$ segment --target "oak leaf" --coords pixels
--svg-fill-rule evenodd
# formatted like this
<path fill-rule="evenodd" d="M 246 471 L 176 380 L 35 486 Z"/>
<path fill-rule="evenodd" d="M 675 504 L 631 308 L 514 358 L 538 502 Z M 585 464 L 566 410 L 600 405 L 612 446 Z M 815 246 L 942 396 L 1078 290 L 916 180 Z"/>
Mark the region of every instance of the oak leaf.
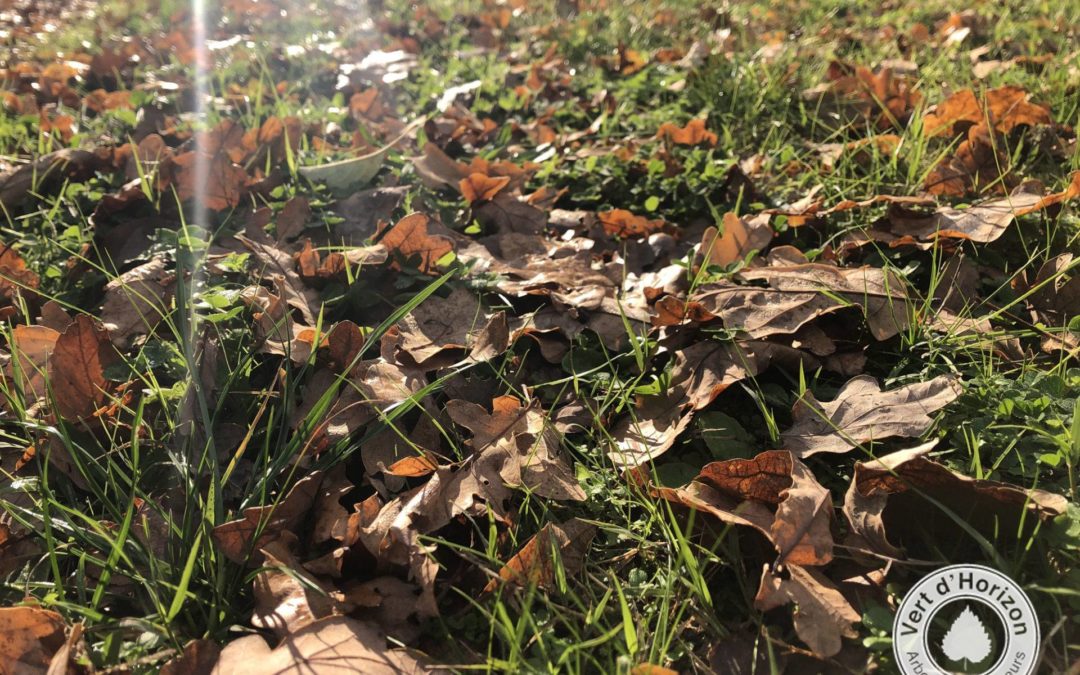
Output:
<path fill-rule="evenodd" d="M 520 586 L 535 585 L 546 589 L 555 582 L 557 565 L 561 567 L 567 577 L 575 576 L 584 566 L 585 557 L 597 527 L 575 518 L 562 523 L 549 523 L 543 526 L 505 565 L 499 572 L 499 579 Z M 492 579 L 485 587 L 484 592 L 494 590 L 499 580 Z"/>
<path fill-rule="evenodd" d="M 917 437 L 929 429 L 934 420 L 929 415 L 956 399 L 960 392 L 960 386 L 952 376 L 940 376 L 932 380 L 883 391 L 873 377 L 861 374 L 845 383 L 832 403 L 819 403 L 809 390 L 793 408 L 793 426 L 781 435 L 786 448 L 800 458 L 822 453 L 846 453 L 861 444 L 893 437 Z"/>
<path fill-rule="evenodd" d="M 0 608 L 0 662 L 5 672 L 29 675 L 43 675 L 54 672 L 50 665 L 55 657 L 65 645 L 65 622 L 59 613 L 33 606 Z M 63 663 L 59 673 L 68 672 L 67 664 Z"/>
<path fill-rule="evenodd" d="M 670 122 L 665 122 L 659 126 L 656 137 L 660 139 L 664 139 L 678 145 L 704 145 L 711 147 L 716 145 L 718 138 L 716 134 L 707 130 L 703 119 L 693 119 L 682 128 Z"/>
<path fill-rule="evenodd" d="M 842 649 L 842 637 L 854 638 L 858 635 L 853 626 L 861 617 L 833 584 L 820 571 L 795 565 L 788 565 L 786 578 L 773 573 L 767 565 L 763 571 L 760 588 L 754 601 L 755 607 L 763 612 L 788 604 L 794 604 L 793 619 L 797 635 L 817 656 L 830 657 L 835 655 Z"/>
<path fill-rule="evenodd" d="M 459 188 L 465 199 L 471 203 L 482 201 L 492 201 L 498 193 L 509 184 L 510 180 L 509 176 L 493 177 L 480 173 L 472 173 L 459 181 Z"/>
<path fill-rule="evenodd" d="M 105 369 L 121 360 L 110 340 L 109 333 L 101 323 L 86 315 L 80 314 L 67 329 L 57 338 L 49 364 L 49 374 L 56 412 L 60 417 L 70 422 L 82 422 L 93 416 L 95 412 L 104 407 L 110 398 L 109 386 L 105 376 Z"/>
<path fill-rule="evenodd" d="M 343 617 L 328 617 L 312 623 L 289 635 L 276 648 L 271 649 L 260 635 L 252 635 L 235 640 L 224 647 L 211 675 L 343 675 L 362 672 L 366 675 L 419 675 L 427 673 L 443 673 L 447 671 L 429 667 L 407 650 L 387 648 L 385 636 L 371 624 Z"/>
<path fill-rule="evenodd" d="M 432 221 L 426 214 L 414 213 L 407 216 L 392 226 L 382 230 L 382 236 L 379 242 L 391 252 L 398 256 L 393 265 L 400 269 L 400 265 L 416 256 L 419 260 L 418 270 L 424 273 L 431 274 L 438 272 L 438 261 L 454 250 L 454 242 L 446 236 L 431 233 Z"/>
<path fill-rule="evenodd" d="M 927 497 L 937 501 L 977 530 L 990 534 L 1010 532 L 1015 535 L 1020 524 L 1035 518 L 1044 521 L 1064 513 L 1069 502 L 1062 496 L 1036 489 L 1027 489 L 991 480 L 974 479 L 955 472 L 925 456 L 935 442 L 931 442 L 917 447 L 892 453 L 874 460 L 856 463 L 853 478 L 846 494 L 843 510 L 853 533 L 861 537 L 873 552 L 902 559 L 904 551 L 893 543 L 909 531 L 913 522 L 918 522 L 920 537 L 935 523 L 935 511 L 940 522 L 955 530 L 955 525 L 950 518 L 941 517 L 938 504 L 928 504 Z M 886 529 L 894 530 L 890 537 Z"/>

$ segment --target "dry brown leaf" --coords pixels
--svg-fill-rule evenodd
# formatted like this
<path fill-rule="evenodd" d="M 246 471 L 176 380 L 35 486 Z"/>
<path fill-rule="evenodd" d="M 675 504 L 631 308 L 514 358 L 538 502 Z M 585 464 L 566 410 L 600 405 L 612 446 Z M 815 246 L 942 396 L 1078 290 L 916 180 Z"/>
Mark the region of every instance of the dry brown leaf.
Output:
<path fill-rule="evenodd" d="M 393 265 L 400 269 L 400 264 L 411 259 L 415 256 L 419 257 L 418 269 L 422 272 L 432 274 L 438 271 L 438 261 L 454 249 L 453 241 L 442 235 L 429 233 L 429 227 L 431 220 L 426 214 L 414 213 L 407 216 L 391 227 L 384 229 L 380 242 L 388 250 L 398 256 Z"/>
<path fill-rule="evenodd" d="M 670 122 L 666 122 L 660 125 L 656 134 L 656 138 L 667 140 L 675 144 L 692 146 L 697 145 L 704 145 L 711 147 L 716 145 L 718 138 L 716 134 L 707 130 L 703 119 L 693 119 L 682 128 Z"/>
<path fill-rule="evenodd" d="M 65 646 L 65 623 L 59 613 L 33 606 L 0 608 L 0 668 L 5 673 L 32 675 L 45 675 L 50 672 L 50 665 L 54 656 Z"/>
<path fill-rule="evenodd" d="M 760 251 L 767 247 L 772 238 L 773 234 L 768 215 L 759 216 L 746 220 L 729 211 L 723 218 L 723 233 L 717 238 L 718 230 L 714 227 L 708 227 L 703 236 L 700 251 L 707 264 L 725 266 L 743 261 L 752 251 Z"/>
<path fill-rule="evenodd" d="M 271 542 L 261 549 L 265 559 L 253 582 L 255 605 L 251 622 L 256 627 L 273 631 L 279 638 L 283 638 L 322 618 L 341 613 L 337 605 L 329 596 L 330 589 L 323 586 L 319 581 L 302 569 L 289 550 L 290 543 L 295 543 L 296 537 L 286 531 L 280 539 Z"/>
<path fill-rule="evenodd" d="M 843 637 L 853 638 L 858 636 L 853 624 L 861 619 L 860 615 L 848 602 L 840 592 L 819 570 L 789 564 L 786 568 L 787 577 L 778 576 L 765 565 L 759 590 L 755 600 L 755 607 L 762 611 L 768 611 L 787 604 L 794 604 L 793 617 L 795 630 L 800 639 L 809 646 L 814 653 L 822 657 L 832 657 L 841 651 Z"/>
<path fill-rule="evenodd" d="M 397 324 L 400 334 L 399 348 L 422 367 L 444 352 L 475 347 L 483 334 L 489 339 L 493 336 L 486 330 L 489 324 L 479 297 L 472 292 L 456 286 L 446 298 L 431 296 Z M 508 344 L 501 345 L 502 351 L 494 349 L 496 345 L 489 340 L 486 345 L 493 348 L 489 350 L 488 359 L 504 352 Z M 474 354 L 482 356 L 483 350 L 474 350 Z"/>
<path fill-rule="evenodd" d="M 66 331 L 57 338 L 49 364 L 49 376 L 52 388 L 56 413 L 62 418 L 70 422 L 81 422 L 90 418 L 110 400 L 109 386 L 104 374 L 105 369 L 121 360 L 110 340 L 108 332 L 97 320 L 81 313 Z"/>
<path fill-rule="evenodd" d="M 786 447 L 799 457 L 806 457 L 821 453 L 846 453 L 861 444 L 893 437 L 917 437 L 929 429 L 933 422 L 930 415 L 954 400 L 960 393 L 959 383 L 952 376 L 940 376 L 932 380 L 882 391 L 874 377 L 863 375 L 848 380 L 831 403 L 819 403 L 808 390 L 793 408 L 793 426 L 781 434 Z"/>
<path fill-rule="evenodd" d="M 509 184 L 511 179 L 507 176 L 491 177 L 481 173 L 472 173 L 459 181 L 459 188 L 465 199 L 471 203 L 493 200 L 498 193 Z"/>
<path fill-rule="evenodd" d="M 548 418 L 533 404 L 524 407 L 519 400 L 511 396 L 501 396 L 492 401 L 492 413 L 488 413 L 482 406 L 462 400 L 448 401 L 446 410 L 454 422 L 470 430 L 474 434 L 469 444 L 477 453 L 497 453 L 505 456 L 500 473 L 506 484 L 515 487 L 526 487 L 541 496 L 553 499 L 583 500 L 585 496 L 570 468 L 559 456 L 560 437 Z"/>
<path fill-rule="evenodd" d="M 372 625 L 344 617 L 329 617 L 312 623 L 285 638 L 276 648 L 271 649 L 261 636 L 253 635 L 241 638 L 225 646 L 211 675 L 352 675 L 359 672 L 368 675 L 416 675 L 447 672 L 429 667 L 405 649 L 387 649 L 385 637 Z"/>
<path fill-rule="evenodd" d="M 929 194 L 951 197 L 963 197 L 969 194 L 978 194 L 991 190 L 1000 194 L 1017 182 L 1010 172 L 1011 159 L 1007 153 L 1008 143 L 1002 134 L 996 132 L 992 135 L 985 124 L 977 124 L 968 129 L 965 139 L 958 145 L 954 154 L 943 158 L 929 173 L 924 182 L 924 188 Z"/>
<path fill-rule="evenodd" d="M 980 243 L 989 243 L 1001 237 L 1016 217 L 1042 210 L 1080 196 L 1080 170 L 1071 174 L 1069 183 L 1063 191 L 1044 195 L 1044 187 L 1036 181 L 1028 181 L 1018 186 L 1007 197 L 981 202 L 966 209 L 942 207 L 930 215 L 912 215 L 897 210 L 889 214 L 889 231 L 898 236 L 905 236 L 928 240 L 939 237 L 969 240 Z"/>
<path fill-rule="evenodd" d="M 768 282 L 769 288 L 738 285 L 725 281 L 702 285 L 692 297 L 692 301 L 701 303 L 708 312 L 721 317 L 728 328 L 743 331 L 752 338 L 762 338 L 773 335 L 793 333 L 820 316 L 851 306 L 862 308 L 868 327 L 876 340 L 885 340 L 906 329 L 911 322 L 913 310 L 905 282 L 895 271 L 869 267 L 843 269 L 820 264 L 808 264 L 796 266 L 748 268 L 738 274 L 744 280 Z"/>
<path fill-rule="evenodd" d="M 925 456 L 935 443 L 929 443 L 918 447 L 893 453 L 875 460 L 857 463 L 852 481 L 845 498 L 844 512 L 853 532 L 862 538 L 872 551 L 892 557 L 904 558 L 904 551 L 889 541 L 902 541 L 908 525 L 917 520 L 923 530 L 931 526 L 931 518 L 921 515 L 928 509 L 937 511 L 938 507 L 927 502 L 927 497 L 938 501 L 976 529 L 988 533 L 1016 533 L 1026 514 L 1043 521 L 1066 512 L 1068 501 L 1065 497 L 1040 490 L 1031 490 L 995 481 L 974 479 L 957 473 Z M 948 518 L 941 519 L 947 526 L 956 527 Z"/>
<path fill-rule="evenodd" d="M 812 105 L 820 119 L 842 126 L 862 126 L 869 119 L 880 131 L 891 127 L 902 128 L 922 97 L 914 88 L 914 82 L 906 76 L 894 74 L 892 68 L 884 68 L 876 73 L 867 68 L 834 61 L 829 66 L 827 76 L 828 82 L 804 91 L 802 97 Z"/>
<path fill-rule="evenodd" d="M 0 244 L 0 307 L 13 304 L 14 298 L 26 295 L 38 287 L 39 280 L 37 274 L 28 268 L 25 262 L 15 249 L 5 244 Z"/>
<path fill-rule="evenodd" d="M 681 488 L 661 488 L 656 490 L 658 495 L 670 501 L 703 511 L 725 522 L 754 528 L 769 540 L 776 549 L 779 562 L 802 565 L 824 565 L 832 560 L 833 540 L 831 533 L 832 501 L 828 491 L 817 482 L 810 470 L 788 451 L 776 450 L 761 453 L 753 458 L 728 460 L 707 464 L 690 484 Z"/>
<path fill-rule="evenodd" d="M 206 208 L 215 211 L 221 211 L 237 207 L 246 192 L 248 181 L 248 176 L 244 169 L 231 161 L 227 154 L 221 153 L 210 155 L 200 151 L 190 151 L 172 159 L 173 179 L 180 200 L 199 199 Z M 207 168 L 204 179 L 200 185 L 198 164 L 205 161 Z"/>
<path fill-rule="evenodd" d="M 429 142 L 423 147 L 424 155 L 413 159 L 413 164 L 418 174 L 426 185 L 433 188 L 448 187 L 459 189 L 459 182 L 469 176 L 469 170 L 467 166 L 452 159 L 448 156 L 434 143 Z"/>
<path fill-rule="evenodd" d="M 498 574 L 500 580 L 521 586 L 535 585 L 541 588 L 549 588 L 555 581 L 555 570 L 560 564 L 567 578 L 575 575 L 584 567 L 584 559 L 597 527 L 575 518 L 563 523 L 547 523 L 505 564 Z M 485 593 L 494 590 L 498 584 L 498 580 L 492 579 L 485 588 Z"/>
<path fill-rule="evenodd" d="M 197 639 L 187 643 L 181 652 L 163 665 L 158 675 L 192 675 L 209 672 L 218 661 L 221 649 L 217 643 L 209 639 Z"/>
<path fill-rule="evenodd" d="M 597 217 L 603 227 L 604 231 L 611 235 L 624 238 L 635 238 L 644 237 L 663 230 L 666 223 L 661 219 L 648 219 L 623 209 L 614 209 L 609 211 L 599 212 Z"/>
<path fill-rule="evenodd" d="M 36 160 L 0 174 L 0 207 L 5 211 L 14 211 L 41 196 L 51 194 L 62 188 L 68 181 L 77 182 L 85 181 L 111 161 L 111 151 L 107 160 L 103 154 L 81 149 L 66 148 L 41 156 Z"/>
<path fill-rule="evenodd" d="M 43 326 L 30 326 L 19 324 L 12 331 L 10 350 L 13 358 L 4 367 L 5 377 L 15 382 L 23 394 L 25 401 L 28 405 L 45 397 L 47 390 L 47 366 L 60 334 L 57 330 Z"/>
<path fill-rule="evenodd" d="M 763 371 L 775 361 L 793 365 L 801 362 L 810 369 L 816 368 L 816 361 L 810 355 L 782 345 L 758 341 L 735 343 L 705 340 L 674 353 L 674 364 L 668 389 L 663 394 L 641 397 L 632 412 L 617 423 L 611 431 L 614 447 L 607 453 L 614 465 L 625 469 L 639 466 L 658 457 L 671 448 L 690 423 L 693 412 L 705 408 L 732 384 Z"/>
<path fill-rule="evenodd" d="M 250 567 L 258 566 L 264 556 L 260 551 L 286 531 L 295 533 L 316 500 L 323 477 L 322 471 L 316 471 L 299 480 L 278 504 L 245 509 L 242 518 L 224 523 L 214 528 L 213 538 L 218 547 L 229 560 L 239 564 L 247 563 Z"/>
<path fill-rule="evenodd" d="M 980 101 L 972 90 L 966 89 L 956 93 L 934 107 L 924 118 L 923 125 L 924 133 L 930 136 L 949 134 L 956 135 L 964 124 L 981 124 L 989 118 L 991 127 L 1006 134 L 1019 126 L 1033 126 L 1053 123 L 1049 110 L 1043 106 L 1031 103 L 1028 94 L 1024 89 L 1014 86 L 1005 86 L 986 91 L 984 100 Z"/>
<path fill-rule="evenodd" d="M 167 263 L 163 257 L 155 257 L 151 261 L 132 269 L 107 283 L 105 287 L 105 299 L 101 314 L 103 325 L 109 332 L 110 338 L 117 347 L 125 347 L 133 336 L 149 334 L 168 313 L 175 287 L 175 274 L 167 269 Z"/>

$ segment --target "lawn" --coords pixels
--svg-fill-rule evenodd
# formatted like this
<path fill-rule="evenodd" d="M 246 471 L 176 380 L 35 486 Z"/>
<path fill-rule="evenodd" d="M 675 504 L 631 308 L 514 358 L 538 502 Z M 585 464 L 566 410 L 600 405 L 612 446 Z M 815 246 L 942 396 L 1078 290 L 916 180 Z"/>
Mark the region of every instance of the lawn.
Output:
<path fill-rule="evenodd" d="M 1028 594 L 1040 624 L 1039 673 L 1080 673 L 1080 149 L 1080 4 L 1005 0 L 960 9 L 953 3 L 556 1 L 251 0 L 8 0 L 0 14 L 0 673 L 627 673 L 898 673 L 892 629 L 902 597 L 920 578 L 948 564 L 983 564 L 1009 576 Z M 988 641 L 1002 650 L 1004 625 Z"/>

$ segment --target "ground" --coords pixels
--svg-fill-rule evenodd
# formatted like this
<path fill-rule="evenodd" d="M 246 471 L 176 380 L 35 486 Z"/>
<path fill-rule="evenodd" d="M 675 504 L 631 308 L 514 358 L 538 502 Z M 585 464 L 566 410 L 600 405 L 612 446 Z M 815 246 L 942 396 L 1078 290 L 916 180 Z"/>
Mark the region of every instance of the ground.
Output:
<path fill-rule="evenodd" d="M 666 673 L 897 672 L 891 628 L 903 594 L 929 571 L 958 562 L 988 565 L 1014 579 L 1031 598 L 1042 630 L 1039 672 L 1079 672 L 1080 509 L 1075 488 L 1080 455 L 1079 157 L 1074 126 L 1080 115 L 1080 4 L 1004 0 L 992 3 L 886 2 L 857 7 L 821 1 L 724 3 L 490 0 L 459 2 L 232 0 L 216 3 L 14 0 L 0 9 L 0 319 L 3 368 L 0 380 L 0 659 L 27 672 L 331 672 Z"/>

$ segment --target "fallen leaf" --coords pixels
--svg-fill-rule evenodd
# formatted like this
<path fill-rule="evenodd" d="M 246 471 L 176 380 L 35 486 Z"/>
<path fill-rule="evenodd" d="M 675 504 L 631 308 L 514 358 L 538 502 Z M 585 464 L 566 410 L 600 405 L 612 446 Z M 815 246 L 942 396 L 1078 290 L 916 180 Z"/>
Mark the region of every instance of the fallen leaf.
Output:
<path fill-rule="evenodd" d="M 1006 134 L 1019 126 L 1053 125 L 1049 110 L 1043 106 L 1029 102 L 1029 95 L 1024 89 L 1014 86 L 1006 86 L 986 91 L 982 102 L 971 89 L 962 90 L 937 105 L 923 118 L 923 132 L 929 136 L 945 134 L 957 135 L 961 126 L 967 124 L 976 125 L 988 120 L 991 127 Z"/>
<path fill-rule="evenodd" d="M 330 589 L 325 587 L 316 579 L 302 569 L 289 550 L 288 543 L 296 540 L 295 536 L 286 533 L 282 538 L 271 542 L 261 549 L 265 559 L 253 582 L 255 605 L 251 621 L 254 626 L 272 631 L 280 638 L 284 638 L 320 619 L 340 613 L 336 604 L 329 596 Z"/>
<path fill-rule="evenodd" d="M 723 233 L 718 237 L 718 230 L 714 227 L 707 228 L 703 236 L 700 250 L 707 264 L 726 266 L 743 261 L 752 251 L 760 251 L 767 247 L 774 234 L 769 223 L 769 216 L 756 217 L 746 221 L 731 212 L 727 212 L 722 219 Z"/>
<path fill-rule="evenodd" d="M 0 608 L 0 662 L 5 672 L 30 675 L 44 675 L 51 673 L 50 664 L 53 658 L 65 645 L 65 624 L 61 615 L 56 612 L 32 606 Z"/>
<path fill-rule="evenodd" d="M 400 269 L 400 261 L 407 261 L 416 256 L 420 257 L 418 268 L 421 272 L 432 274 L 438 272 L 438 261 L 454 250 L 454 244 L 452 240 L 442 235 L 429 233 L 431 220 L 426 214 L 414 213 L 407 216 L 391 227 L 385 229 L 379 242 L 391 252 L 397 254 L 398 258 L 393 264 Z"/>
<path fill-rule="evenodd" d="M 48 363 L 61 334 L 56 330 L 43 326 L 30 326 L 19 324 L 12 329 L 10 349 L 13 359 L 4 366 L 4 376 L 16 382 L 27 404 L 31 404 L 44 398 L 47 392 L 47 381 Z"/>
<path fill-rule="evenodd" d="M 447 297 L 430 297 L 397 324 L 401 333 L 401 340 L 396 344 L 421 367 L 434 359 L 443 352 L 463 350 L 474 346 L 489 322 L 479 298 L 468 290 L 457 286 Z M 495 357 L 498 353 L 490 353 L 487 357 Z"/>
<path fill-rule="evenodd" d="M 651 220 L 622 209 L 612 209 L 614 210 L 597 213 L 597 217 L 606 232 L 611 235 L 626 238 L 638 238 L 661 231 L 665 226 L 664 220 L 660 219 Z"/>
<path fill-rule="evenodd" d="M 491 201 L 504 188 L 509 184 L 510 180 L 509 176 L 491 177 L 481 173 L 472 173 L 458 182 L 460 190 L 465 199 L 471 203 L 482 201 Z"/>
<path fill-rule="evenodd" d="M 779 334 L 791 334 L 818 317 L 852 306 L 861 308 L 874 339 L 885 340 L 906 329 L 911 322 L 913 310 L 905 282 L 895 271 L 868 267 L 843 269 L 820 264 L 806 264 L 793 266 L 748 268 L 739 273 L 739 278 L 751 281 L 766 281 L 770 288 L 737 285 L 727 281 L 702 284 L 690 300 L 699 303 L 710 313 L 721 317 L 726 327 L 744 332 L 752 338 L 762 338 Z"/>
<path fill-rule="evenodd" d="M 575 518 L 563 523 L 547 523 L 505 564 L 498 574 L 500 580 L 521 586 L 535 585 L 546 589 L 555 583 L 556 568 L 560 567 L 568 578 L 574 576 L 583 568 L 587 551 L 596 531 L 597 527 Z M 490 592 L 497 587 L 497 580 L 493 579 L 485 587 L 484 592 Z"/>
<path fill-rule="evenodd" d="M 213 539 L 226 558 L 236 563 L 257 567 L 263 558 L 262 549 L 286 531 L 295 533 L 316 500 L 323 476 L 322 472 L 316 471 L 299 480 L 279 503 L 245 509 L 242 518 L 224 523 L 214 528 Z"/>
<path fill-rule="evenodd" d="M 785 450 L 765 451 L 750 459 L 735 459 L 709 463 L 692 482 L 681 488 L 658 488 L 655 493 L 668 500 L 704 512 L 728 523 L 754 528 L 773 544 L 777 552 L 779 563 L 802 565 L 824 565 L 832 561 L 833 541 L 831 532 L 832 502 L 829 492 L 817 482 L 810 470 L 791 453 Z"/>
<path fill-rule="evenodd" d="M 226 153 L 219 153 L 211 155 L 201 151 L 190 151 L 177 156 L 172 161 L 174 174 L 173 181 L 176 185 L 178 198 L 182 200 L 199 199 L 206 208 L 216 212 L 238 207 L 247 189 L 248 176 L 244 169 L 231 161 Z M 206 165 L 205 172 L 200 175 L 200 164 Z"/>
<path fill-rule="evenodd" d="M 0 245 L 0 307 L 13 304 L 15 298 L 31 294 L 38 286 L 39 280 L 37 274 L 26 266 L 25 262 L 15 249 L 8 245 Z"/>
<path fill-rule="evenodd" d="M 211 675 L 318 675 L 363 673 L 367 675 L 418 675 L 426 673 L 445 673 L 440 669 L 433 669 L 405 649 L 387 649 L 385 637 L 374 626 L 344 617 L 329 617 L 312 623 L 285 638 L 272 650 L 260 636 L 252 635 L 235 640 L 223 648 Z"/>
<path fill-rule="evenodd" d="M 910 214 L 901 211 L 894 211 L 889 213 L 889 231 L 898 236 L 905 236 L 928 240 L 940 237 L 968 240 L 980 243 L 989 243 L 1001 237 L 1016 217 L 1040 211 L 1080 196 L 1080 171 L 1071 173 L 1069 184 L 1061 192 L 1045 194 L 1043 186 L 1035 181 L 1028 181 L 1015 188 L 1007 197 L 977 203 L 968 208 L 941 207 L 930 215 Z"/>
<path fill-rule="evenodd" d="M 110 389 L 104 374 L 105 369 L 121 360 L 110 340 L 108 331 L 96 320 L 84 314 L 79 314 L 69 328 L 57 338 L 49 364 L 49 372 L 56 413 L 62 418 L 70 422 L 84 422 L 110 401 Z"/>
<path fill-rule="evenodd" d="M 845 383 L 832 403 L 819 403 L 808 390 L 795 405 L 792 413 L 794 425 L 781 435 L 786 448 L 800 458 L 822 453 L 845 453 L 862 444 L 892 437 L 917 437 L 929 429 L 933 422 L 930 415 L 957 398 L 961 389 L 956 379 L 950 376 L 940 376 L 932 380 L 883 391 L 873 377 L 861 374 Z"/>
<path fill-rule="evenodd" d="M 196 673 L 205 673 L 210 671 L 219 660 L 221 648 L 217 643 L 209 639 L 198 639 L 188 642 L 180 653 L 168 661 L 162 666 L 159 675 L 192 675 Z"/>
<path fill-rule="evenodd" d="M 343 194 L 365 186 L 371 181 L 381 168 L 388 148 L 384 148 L 359 157 L 319 165 L 299 167 L 298 171 L 301 176 L 313 182 L 324 182 L 332 193 Z"/>
<path fill-rule="evenodd" d="M 1026 515 L 1044 521 L 1064 513 L 1068 506 L 1066 497 L 1040 490 L 1023 488 L 995 481 L 975 479 L 959 474 L 924 456 L 934 446 L 932 442 L 918 447 L 900 451 L 869 461 L 857 462 L 851 484 L 846 494 L 843 510 L 853 532 L 862 538 L 873 551 L 890 557 L 904 558 L 904 551 L 890 542 L 901 540 L 911 523 L 917 522 L 923 531 L 931 526 L 931 518 L 922 515 L 929 509 L 948 525 L 955 527 L 951 520 L 941 514 L 937 505 L 929 505 L 927 498 L 938 501 L 976 529 L 988 533 L 1010 533 L 1015 536 Z"/>
<path fill-rule="evenodd" d="M 693 119 L 682 128 L 670 122 L 666 122 L 660 125 L 656 135 L 657 138 L 667 140 L 675 144 L 692 146 L 697 145 L 705 145 L 709 147 L 714 147 L 718 140 L 717 134 L 707 130 L 703 119 Z"/>
<path fill-rule="evenodd" d="M 175 274 L 167 269 L 167 263 L 163 257 L 156 257 L 148 262 L 124 273 L 107 283 L 105 287 L 105 299 L 101 314 L 102 323 L 109 332 L 110 338 L 117 347 L 125 347 L 133 336 L 152 333 L 156 326 L 170 311 L 171 298 L 175 288 Z"/>
<path fill-rule="evenodd" d="M 842 637 L 854 638 L 858 635 L 853 626 L 861 617 L 832 583 L 819 570 L 789 564 L 786 568 L 787 577 L 774 574 L 767 565 L 764 569 L 760 587 L 754 601 L 755 607 L 761 611 L 767 611 L 789 604 L 794 604 L 793 617 L 795 630 L 800 639 L 809 646 L 814 653 L 822 657 L 830 657 L 839 653 L 842 647 Z"/>

